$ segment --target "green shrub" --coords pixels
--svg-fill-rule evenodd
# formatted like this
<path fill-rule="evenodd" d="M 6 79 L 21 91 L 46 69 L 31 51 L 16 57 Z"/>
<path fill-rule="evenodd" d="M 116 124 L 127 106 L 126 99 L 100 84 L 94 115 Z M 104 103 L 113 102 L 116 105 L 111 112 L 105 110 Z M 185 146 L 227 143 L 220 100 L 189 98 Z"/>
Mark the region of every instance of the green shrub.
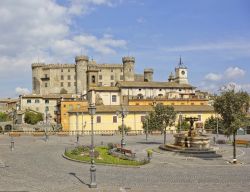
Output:
<path fill-rule="evenodd" d="M 29 112 L 25 112 L 25 116 L 24 119 L 25 123 L 32 124 L 32 125 L 36 124 L 41 121 L 43 121 L 43 115 L 40 113 Z"/>
<path fill-rule="evenodd" d="M 1 112 L 0 113 L 0 122 L 5 122 L 10 120 L 9 116 L 5 113 Z"/>
<path fill-rule="evenodd" d="M 113 143 L 109 143 L 107 144 L 108 148 L 109 149 L 113 149 L 114 148 L 114 144 Z"/>
<path fill-rule="evenodd" d="M 131 127 L 127 126 L 128 125 L 124 125 L 124 132 L 125 134 L 131 131 Z M 118 128 L 119 132 L 122 133 L 122 125 L 119 125 Z"/>

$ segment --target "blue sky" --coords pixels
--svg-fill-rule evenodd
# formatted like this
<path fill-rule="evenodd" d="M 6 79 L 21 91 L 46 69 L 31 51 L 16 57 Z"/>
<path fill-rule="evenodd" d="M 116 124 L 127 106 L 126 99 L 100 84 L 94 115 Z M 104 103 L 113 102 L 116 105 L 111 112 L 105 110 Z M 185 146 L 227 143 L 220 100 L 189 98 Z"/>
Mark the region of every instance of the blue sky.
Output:
<path fill-rule="evenodd" d="M 180 55 L 189 70 L 189 82 L 200 89 L 216 93 L 222 85 L 234 84 L 237 88 L 250 91 L 250 21 L 250 1 L 246 0 L 137 0 L 66 0 L 62 1 L 46 0 L 41 1 L 37 0 L 32 1 L 28 0 L 2 0 L 0 4 L 0 17 L 4 19 L 0 20 L 0 97 L 14 97 L 21 93 L 26 93 L 31 90 L 31 63 L 39 61 L 47 63 L 73 63 L 75 56 L 81 53 L 88 55 L 99 63 L 121 63 L 121 56 L 129 55 L 136 57 L 136 71 L 141 74 L 144 68 L 154 68 L 154 81 L 166 81 L 170 73 L 178 63 Z"/>

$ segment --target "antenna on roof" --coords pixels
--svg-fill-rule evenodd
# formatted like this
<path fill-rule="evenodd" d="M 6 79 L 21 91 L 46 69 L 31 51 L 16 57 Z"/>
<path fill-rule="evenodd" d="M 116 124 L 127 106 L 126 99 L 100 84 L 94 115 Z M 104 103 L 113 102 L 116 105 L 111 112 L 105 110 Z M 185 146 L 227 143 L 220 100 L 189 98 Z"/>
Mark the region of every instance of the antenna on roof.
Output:
<path fill-rule="evenodd" d="M 179 67 L 182 67 L 183 65 L 182 59 L 180 54 Z"/>

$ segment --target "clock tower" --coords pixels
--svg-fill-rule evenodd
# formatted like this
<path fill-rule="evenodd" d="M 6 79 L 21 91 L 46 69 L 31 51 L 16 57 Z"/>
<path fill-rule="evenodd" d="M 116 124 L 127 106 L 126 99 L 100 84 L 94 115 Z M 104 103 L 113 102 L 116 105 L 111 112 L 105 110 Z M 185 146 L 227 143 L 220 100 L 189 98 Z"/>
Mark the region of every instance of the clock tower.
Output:
<path fill-rule="evenodd" d="M 188 84 L 187 68 L 183 63 L 181 58 L 180 56 L 180 60 L 178 65 L 175 69 L 175 82 L 181 84 Z"/>

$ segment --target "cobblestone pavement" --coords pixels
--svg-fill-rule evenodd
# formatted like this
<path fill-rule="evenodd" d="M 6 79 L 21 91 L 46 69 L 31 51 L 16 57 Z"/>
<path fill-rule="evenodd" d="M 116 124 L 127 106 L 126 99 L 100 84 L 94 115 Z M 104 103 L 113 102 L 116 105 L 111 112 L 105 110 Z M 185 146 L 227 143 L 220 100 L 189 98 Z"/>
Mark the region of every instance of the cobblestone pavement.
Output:
<path fill-rule="evenodd" d="M 36 192 L 57 191 L 63 192 L 98 191 L 108 192 L 113 191 L 129 192 L 134 191 L 168 191 L 172 192 L 183 191 L 200 191 L 204 192 L 211 191 L 237 191 L 242 192 L 249 191 L 250 185 L 250 148 L 242 147 L 237 147 L 237 152 L 239 164 L 235 165 L 228 163 L 232 158 L 232 146 L 226 145 L 217 145 L 219 152 L 223 154 L 223 158 L 215 159 L 210 160 L 183 156 L 170 152 L 160 151 L 157 148 L 163 139 L 163 136 L 150 136 L 147 143 L 144 135 L 136 136 L 126 136 L 127 147 L 136 152 L 137 157 L 142 158 L 146 157 L 146 149 L 151 148 L 155 150 L 151 163 L 138 168 L 130 168 L 110 166 L 97 165 L 97 189 L 89 189 L 88 184 L 90 181 L 89 164 L 79 163 L 64 159 L 62 155 L 66 147 L 72 146 L 76 145 L 76 137 L 72 136 L 64 137 L 50 136 L 47 144 L 43 137 L 23 136 L 14 138 L 15 142 L 15 148 L 12 152 L 10 149 L 10 138 L 6 135 L 0 135 L 0 191 L 32 191 Z M 110 142 L 119 143 L 121 138 L 118 136 L 95 136 L 95 143 L 98 144 L 102 143 L 106 144 Z M 86 145 L 90 144 L 90 136 L 84 136 L 80 138 L 80 143 Z M 171 142 L 172 136 L 168 134 L 168 141 Z M 240 136 L 250 140 L 250 135 L 248 136 Z"/>

